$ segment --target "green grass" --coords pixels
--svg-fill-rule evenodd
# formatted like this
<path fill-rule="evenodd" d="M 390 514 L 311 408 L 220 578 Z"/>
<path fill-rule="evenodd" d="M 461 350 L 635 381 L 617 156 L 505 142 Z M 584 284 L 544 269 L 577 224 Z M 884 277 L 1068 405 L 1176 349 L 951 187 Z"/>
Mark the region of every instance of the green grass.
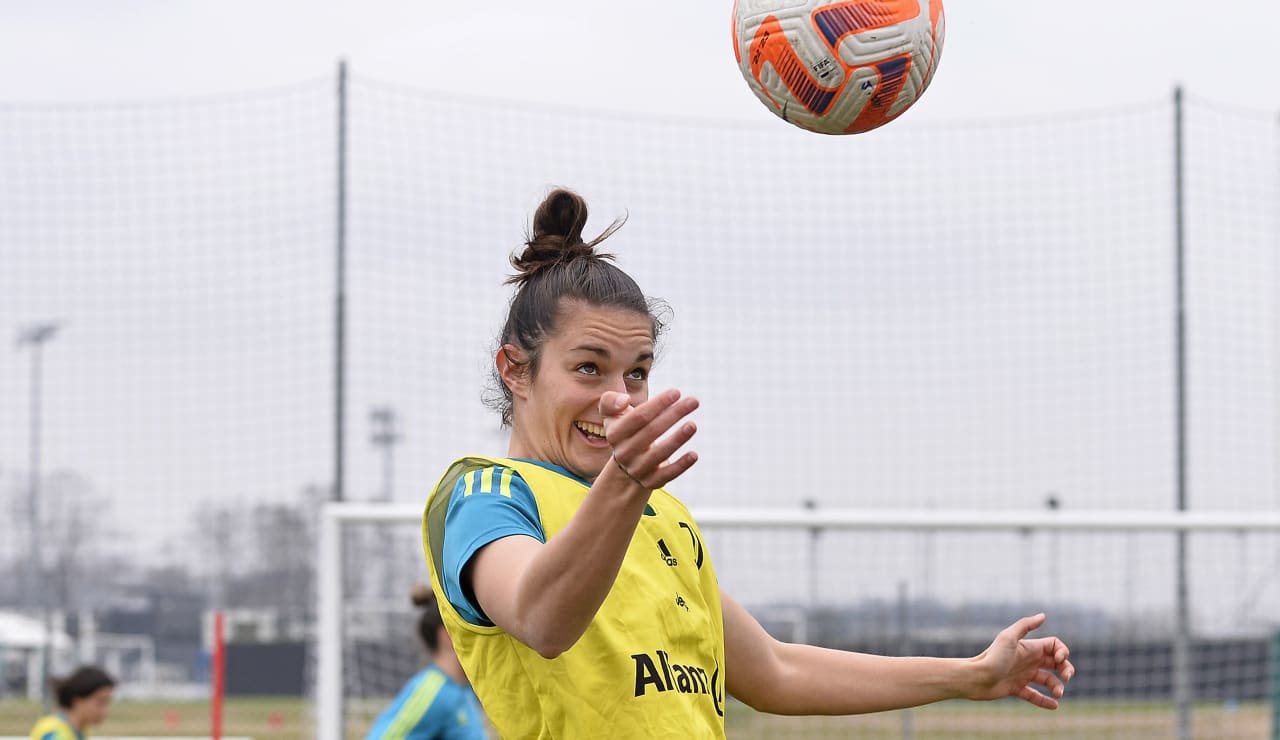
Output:
<path fill-rule="evenodd" d="M 132 701 L 123 699 L 113 702 L 108 720 L 91 731 L 95 737 L 128 736 L 162 737 L 169 736 L 209 736 L 211 705 L 206 701 Z M 262 698 L 230 698 L 224 703 L 223 736 L 251 737 L 258 740 L 304 740 L 312 737 L 311 705 L 305 700 L 294 697 L 266 697 Z M 26 701 L 0 700 L 0 735 L 26 736 L 39 713 L 39 704 Z"/>
<path fill-rule="evenodd" d="M 1069 740 L 1137 740 L 1174 738 L 1175 709 L 1168 703 L 1116 702 L 1068 702 L 1055 712 L 1040 711 L 1015 701 L 988 703 L 949 702 L 911 711 L 914 740 L 1010 740 L 1026 738 Z M 730 702 L 726 718 L 727 735 L 733 740 L 760 740 L 856 738 L 866 740 L 900 740 L 904 735 L 904 715 L 900 712 L 854 717 L 831 718 L 821 717 L 793 718 L 758 714 L 737 702 Z M 95 737 L 128 736 L 208 736 L 210 711 L 208 702 L 118 700 L 113 705 L 110 719 L 95 732 Z M 225 704 L 223 734 L 265 740 L 302 740 L 312 738 L 311 703 L 297 698 L 230 698 Z M 1230 707 L 1214 703 L 1199 704 L 1194 711 L 1194 737 L 1219 740 L 1235 738 L 1254 740 L 1269 737 L 1271 706 L 1259 702 Z M 0 735 L 25 736 L 40 711 L 37 704 L 25 701 L 0 700 Z M 350 707 L 346 738 L 362 738 L 381 704 Z"/>

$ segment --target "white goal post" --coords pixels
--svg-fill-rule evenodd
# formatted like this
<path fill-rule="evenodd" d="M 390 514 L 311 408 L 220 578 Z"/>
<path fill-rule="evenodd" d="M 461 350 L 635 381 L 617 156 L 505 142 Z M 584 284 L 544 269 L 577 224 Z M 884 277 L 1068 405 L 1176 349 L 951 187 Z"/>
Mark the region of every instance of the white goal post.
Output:
<path fill-rule="evenodd" d="M 829 599 L 879 604 L 886 599 L 869 584 L 873 577 L 897 569 L 899 589 L 909 576 L 921 603 L 975 603 L 971 596 L 948 597 L 948 588 L 969 577 L 991 601 L 1050 605 L 1051 621 L 1055 611 L 1072 611 L 1074 603 L 1096 623 L 1098 613 L 1131 608 L 1143 640 L 1159 632 L 1172 647 L 1174 671 L 1169 705 L 1175 723 L 1189 721 L 1191 700 L 1189 679 L 1192 632 L 1218 630 L 1230 638 L 1246 631 L 1272 639 L 1280 622 L 1280 511 L 989 510 L 927 510 L 716 508 L 692 509 L 707 541 L 722 584 L 743 603 L 797 603 L 811 615 Z M 331 502 L 322 508 L 317 581 L 318 625 L 315 697 L 318 740 L 341 740 L 348 700 L 344 621 L 351 610 L 344 597 L 345 533 L 364 527 L 420 532 L 421 506 Z M 776 572 L 752 566 L 735 572 L 734 561 L 740 557 L 781 564 Z M 1223 588 L 1231 593 L 1195 599 L 1180 585 L 1189 577 L 1204 594 Z M 927 625 L 916 631 L 916 646 L 941 633 Z M 1021 598 L 1000 598 L 1002 585 L 1025 588 Z M 1187 552 L 1186 578 L 1178 579 L 1176 552 Z M 1196 608 L 1209 603 L 1232 606 L 1225 615 Z M 946 631 L 954 638 L 966 632 L 963 624 Z M 960 566 L 959 576 L 947 577 L 945 569 Z M 885 553 L 887 565 L 875 561 L 875 553 Z M 991 563 L 994 578 L 977 564 Z M 394 635 L 409 647 L 411 637 Z M 1115 597 L 1093 596 L 1108 593 L 1114 584 Z"/>

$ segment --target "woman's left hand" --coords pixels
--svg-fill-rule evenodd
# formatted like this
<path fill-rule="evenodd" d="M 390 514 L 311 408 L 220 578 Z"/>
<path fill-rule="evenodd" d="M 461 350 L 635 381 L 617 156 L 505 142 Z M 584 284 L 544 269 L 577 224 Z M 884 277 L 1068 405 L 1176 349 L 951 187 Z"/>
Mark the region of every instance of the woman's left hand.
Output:
<path fill-rule="evenodd" d="M 698 460 L 696 452 L 686 451 L 675 459 L 671 459 L 696 433 L 696 425 L 685 418 L 699 407 L 697 398 L 684 396 L 676 389 L 668 389 L 634 407 L 625 393 L 605 392 L 598 403 L 606 438 L 611 447 L 614 462 L 628 479 L 643 489 L 650 490 L 663 487 L 690 468 Z"/>
<path fill-rule="evenodd" d="M 1034 616 L 1022 618 L 1000 632 L 988 648 L 973 660 L 982 668 L 980 680 L 969 698 L 977 700 L 991 700 L 1013 695 L 1040 708 L 1056 709 L 1065 689 L 1065 684 L 1075 674 L 1075 668 L 1069 660 L 1069 647 L 1056 637 L 1028 639 L 1027 634 L 1041 626 L 1046 620 L 1046 615 L 1042 613 Z M 1049 693 L 1043 693 L 1034 686 L 1044 687 Z"/>

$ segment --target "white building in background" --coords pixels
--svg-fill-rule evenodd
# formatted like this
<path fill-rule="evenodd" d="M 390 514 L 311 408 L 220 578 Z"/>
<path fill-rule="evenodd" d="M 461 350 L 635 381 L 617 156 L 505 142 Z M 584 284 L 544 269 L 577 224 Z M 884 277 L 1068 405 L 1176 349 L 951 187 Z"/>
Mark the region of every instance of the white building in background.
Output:
<path fill-rule="evenodd" d="M 49 671 L 54 677 L 63 674 L 82 664 L 96 664 L 119 681 L 125 695 L 150 696 L 157 694 L 158 675 L 154 639 L 145 635 L 99 633 L 94 615 L 88 611 L 77 612 L 75 635 L 68 633 L 66 615 L 56 611 L 51 616 Z M 49 679 L 43 672 L 42 651 L 46 643 L 45 627 L 41 618 L 17 612 L 0 610 L 0 698 L 12 694 L 22 694 L 33 700 L 41 700 L 43 684 Z"/>
<path fill-rule="evenodd" d="M 41 698 L 42 686 L 47 679 L 43 672 L 42 652 L 48 643 L 50 651 L 49 666 L 55 673 L 75 660 L 72 638 L 56 623 L 47 636 L 43 621 L 39 618 L 12 611 L 0 610 L 0 697 L 23 685 L 26 698 L 37 700 Z"/>

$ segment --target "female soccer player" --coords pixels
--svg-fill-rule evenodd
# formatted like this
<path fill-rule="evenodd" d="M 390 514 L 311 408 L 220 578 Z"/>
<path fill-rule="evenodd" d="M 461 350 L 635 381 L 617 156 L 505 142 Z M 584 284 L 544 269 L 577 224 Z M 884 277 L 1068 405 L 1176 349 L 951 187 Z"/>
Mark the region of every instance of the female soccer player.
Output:
<path fill-rule="evenodd" d="M 41 718 L 36 723 L 30 733 L 31 740 L 85 740 L 89 726 L 99 724 L 106 720 L 116 681 L 97 667 L 85 666 L 79 668 L 67 677 L 53 682 L 54 695 L 61 711 Z"/>
<path fill-rule="evenodd" d="M 650 396 L 649 379 L 660 323 L 635 281 L 593 249 L 616 225 L 588 244 L 581 239 L 587 208 L 577 194 L 557 189 L 535 213 L 533 235 L 513 261 L 517 288 L 495 356 L 500 412 L 512 431 L 507 460 L 468 456 L 453 463 L 429 497 L 423 537 L 428 564 L 457 653 L 499 735 L 512 738 L 663 737 L 723 738 L 725 692 L 761 711 L 783 714 L 852 714 L 909 707 L 951 698 L 990 699 L 1014 695 L 1038 707 L 1054 709 L 1074 671 L 1066 645 L 1056 638 L 1026 638 L 1045 618 L 1043 614 L 1015 621 L 974 659 L 887 657 L 778 642 L 720 588 L 698 527 L 685 507 L 663 488 L 698 460 L 686 446 L 697 430 L 688 417 L 699 402 L 673 389 Z"/>
<path fill-rule="evenodd" d="M 423 610 L 418 623 L 418 632 L 431 657 L 431 663 L 408 681 L 391 705 L 379 715 L 365 740 L 485 740 L 487 736 L 479 706 L 467 680 L 442 621 L 436 598 L 430 588 L 420 584 L 411 593 L 412 602 Z"/>

